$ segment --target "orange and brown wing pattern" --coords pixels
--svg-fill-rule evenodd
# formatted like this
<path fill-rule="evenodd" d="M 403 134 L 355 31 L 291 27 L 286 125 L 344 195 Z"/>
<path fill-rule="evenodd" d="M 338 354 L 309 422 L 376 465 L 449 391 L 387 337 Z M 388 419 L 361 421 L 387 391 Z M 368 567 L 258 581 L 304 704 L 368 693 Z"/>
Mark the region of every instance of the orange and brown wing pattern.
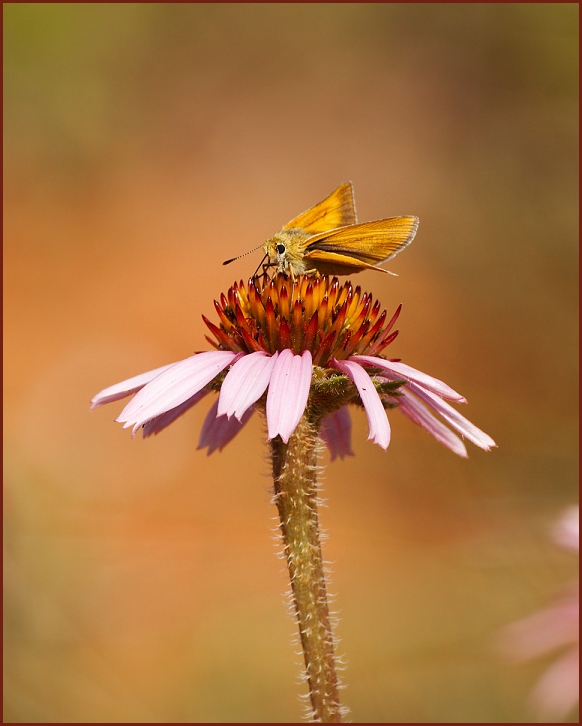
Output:
<path fill-rule="evenodd" d="M 357 222 L 352 182 L 346 182 L 338 187 L 327 197 L 322 201 L 298 216 L 284 226 L 282 230 L 301 229 L 313 235 L 349 225 L 353 225 Z"/>
<path fill-rule="evenodd" d="M 324 262 L 334 262 L 336 267 L 345 264 L 346 268 L 354 266 L 358 270 L 373 267 L 392 258 L 413 241 L 418 227 L 418 218 L 413 216 L 401 216 L 351 226 L 312 236 L 305 243 L 305 261 L 307 265 L 311 261 L 318 270 Z M 329 274 L 346 274 L 353 270 L 347 270 L 343 272 L 335 272 Z"/>

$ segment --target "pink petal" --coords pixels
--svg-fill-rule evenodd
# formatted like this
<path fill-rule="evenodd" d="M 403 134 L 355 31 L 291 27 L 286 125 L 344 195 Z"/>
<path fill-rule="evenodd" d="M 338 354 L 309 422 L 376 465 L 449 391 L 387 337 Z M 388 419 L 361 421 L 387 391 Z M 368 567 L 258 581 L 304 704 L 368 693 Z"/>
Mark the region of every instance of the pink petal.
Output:
<path fill-rule="evenodd" d="M 197 448 L 200 449 L 208 447 L 207 455 L 211 455 L 217 448 L 220 452 L 238 433 L 243 428 L 254 412 L 252 408 L 247 409 L 240 422 L 232 416 L 229 420 L 225 415 L 221 416 L 217 416 L 218 400 L 216 400 L 207 415 L 203 424 Z"/>
<path fill-rule="evenodd" d="M 225 415 L 229 418 L 234 416 L 240 421 L 246 410 L 260 398 L 267 388 L 273 367 L 278 356 L 278 351 L 272 357 L 260 350 L 247 355 L 237 361 L 230 369 L 221 387 L 217 416 Z"/>
<path fill-rule="evenodd" d="M 329 450 L 332 462 L 338 456 L 342 459 L 346 456 L 354 456 L 353 451 L 351 449 L 351 418 L 347 406 L 344 406 L 338 410 L 325 416 L 322 421 L 319 435 L 326 444 Z"/>
<path fill-rule="evenodd" d="M 137 394 L 124 408 L 117 420 L 125 423 L 124 429 L 130 426 L 138 427 L 149 420 L 179 406 L 198 392 L 219 373 L 243 354 L 227 351 L 210 351 L 198 354 L 174 364 L 155 378 L 143 388 Z"/>
<path fill-rule="evenodd" d="M 553 529 L 553 538 L 556 543 L 565 548 L 578 552 L 579 550 L 579 507 L 574 505 L 565 511 Z"/>
<path fill-rule="evenodd" d="M 579 700 L 579 648 L 573 648 L 562 656 L 548 668 L 536 685 L 531 695 L 531 702 L 533 708 L 542 722 L 561 720 L 565 719 L 575 707 Z"/>
<path fill-rule="evenodd" d="M 415 382 L 419 384 L 424 388 L 433 392 L 444 398 L 458 402 L 465 403 L 466 399 L 442 381 L 400 362 L 389 361 L 378 357 L 355 355 L 348 359 L 369 367 L 377 367 L 389 374 L 388 377 L 394 380 L 402 379 Z"/>
<path fill-rule="evenodd" d="M 156 435 L 197 403 L 209 393 L 208 389 L 203 389 L 188 399 L 178 406 L 150 420 L 143 425 L 143 439 L 152 435 Z"/>
<path fill-rule="evenodd" d="M 312 360 L 311 353 L 306 349 L 301 356 L 294 355 L 292 350 L 284 349 L 278 357 L 272 370 L 267 397 L 266 408 L 269 441 L 279 434 L 286 444 L 300 420 L 306 407 L 312 376 Z"/>
<path fill-rule="evenodd" d="M 387 416 L 373 382 L 367 372 L 362 368 L 360 364 L 351 358 L 339 361 L 333 358 L 332 365 L 349 376 L 356 386 L 365 409 L 369 426 L 369 439 L 381 446 L 383 449 L 387 449 L 390 441 L 390 427 Z M 361 358 L 361 356 L 354 356 L 353 358 Z"/>
<path fill-rule="evenodd" d="M 161 373 L 176 364 L 172 363 L 134 377 L 104 389 L 91 399 L 92 409 L 110 402 L 124 398 L 134 393 L 139 390 Z"/>
<path fill-rule="evenodd" d="M 459 437 L 450 430 L 440 421 L 434 417 L 424 404 L 423 404 L 410 393 L 405 385 L 398 390 L 402 394 L 398 399 L 398 410 L 415 423 L 423 427 L 441 443 L 458 455 L 463 457 L 467 457 L 466 447 Z"/>
<path fill-rule="evenodd" d="M 423 387 L 413 382 L 409 382 L 408 387 L 431 408 L 444 418 L 447 423 L 459 433 L 463 435 L 479 447 L 487 451 L 497 446 L 493 439 L 486 434 L 469 421 L 438 396 Z"/>
<path fill-rule="evenodd" d="M 534 613 L 502 630 L 500 648 L 507 656 L 517 661 L 525 661 L 548 653 L 562 646 L 579 642 L 579 598 L 576 596 L 559 602 L 541 611 Z"/>

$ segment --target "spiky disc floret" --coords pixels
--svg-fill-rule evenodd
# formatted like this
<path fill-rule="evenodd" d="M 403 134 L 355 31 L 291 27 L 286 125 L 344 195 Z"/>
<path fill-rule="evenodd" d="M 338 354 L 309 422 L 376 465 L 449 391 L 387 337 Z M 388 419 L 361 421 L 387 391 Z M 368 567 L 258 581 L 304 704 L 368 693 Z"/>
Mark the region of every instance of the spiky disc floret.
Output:
<path fill-rule="evenodd" d="M 315 366 L 327 367 L 332 359 L 342 360 L 354 355 L 377 355 L 394 340 L 399 331 L 391 332 L 400 312 L 401 305 L 387 323 L 387 311 L 380 312 L 380 302 L 374 302 L 371 294 L 362 292 L 359 286 L 354 288 L 349 281 L 341 285 L 337 278 L 305 276 L 300 275 L 292 279 L 278 272 L 273 278 L 251 278 L 246 286 L 243 281 L 234 285 L 214 305 L 220 321 L 218 326 L 202 316 L 215 339 L 207 336 L 207 340 L 217 349 L 248 353 L 262 351 L 271 354 L 289 348 L 297 355 L 306 350 L 310 352 Z"/>

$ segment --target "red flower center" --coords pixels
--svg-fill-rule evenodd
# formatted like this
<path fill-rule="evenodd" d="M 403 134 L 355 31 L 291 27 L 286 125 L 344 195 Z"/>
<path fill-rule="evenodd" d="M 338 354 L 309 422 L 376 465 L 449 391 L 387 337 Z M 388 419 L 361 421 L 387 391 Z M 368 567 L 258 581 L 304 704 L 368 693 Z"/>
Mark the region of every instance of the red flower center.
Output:
<path fill-rule="evenodd" d="M 380 302 L 374 302 L 370 293 L 362 293 L 359 286 L 354 289 L 350 281 L 340 285 L 336 277 L 300 275 L 292 279 L 279 272 L 273 278 L 263 277 L 250 279 L 246 287 L 243 281 L 234 284 L 215 306 L 220 322 L 218 327 L 203 316 L 204 321 L 216 339 L 206 338 L 216 349 L 248 352 L 263 351 L 271 354 L 288 348 L 299 354 L 306 349 L 311 352 L 314 365 L 325 367 L 330 358 L 344 359 L 352 355 L 376 355 L 394 340 L 399 331 L 390 332 L 400 313 L 401 305 L 386 325 L 387 314 L 385 310 L 380 314 Z"/>

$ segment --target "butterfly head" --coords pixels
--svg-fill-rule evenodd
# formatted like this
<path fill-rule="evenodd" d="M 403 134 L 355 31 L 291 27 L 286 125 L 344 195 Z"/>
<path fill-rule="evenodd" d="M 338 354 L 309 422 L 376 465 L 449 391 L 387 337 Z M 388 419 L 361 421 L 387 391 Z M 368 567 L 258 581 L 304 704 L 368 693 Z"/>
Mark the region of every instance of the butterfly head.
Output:
<path fill-rule="evenodd" d="M 290 273 L 294 275 L 305 273 L 305 264 L 303 261 L 303 254 L 302 243 L 310 236 L 301 230 L 295 230 L 291 229 L 280 231 L 264 243 L 263 249 L 269 260 L 269 266 L 276 267 L 279 272 Z"/>

